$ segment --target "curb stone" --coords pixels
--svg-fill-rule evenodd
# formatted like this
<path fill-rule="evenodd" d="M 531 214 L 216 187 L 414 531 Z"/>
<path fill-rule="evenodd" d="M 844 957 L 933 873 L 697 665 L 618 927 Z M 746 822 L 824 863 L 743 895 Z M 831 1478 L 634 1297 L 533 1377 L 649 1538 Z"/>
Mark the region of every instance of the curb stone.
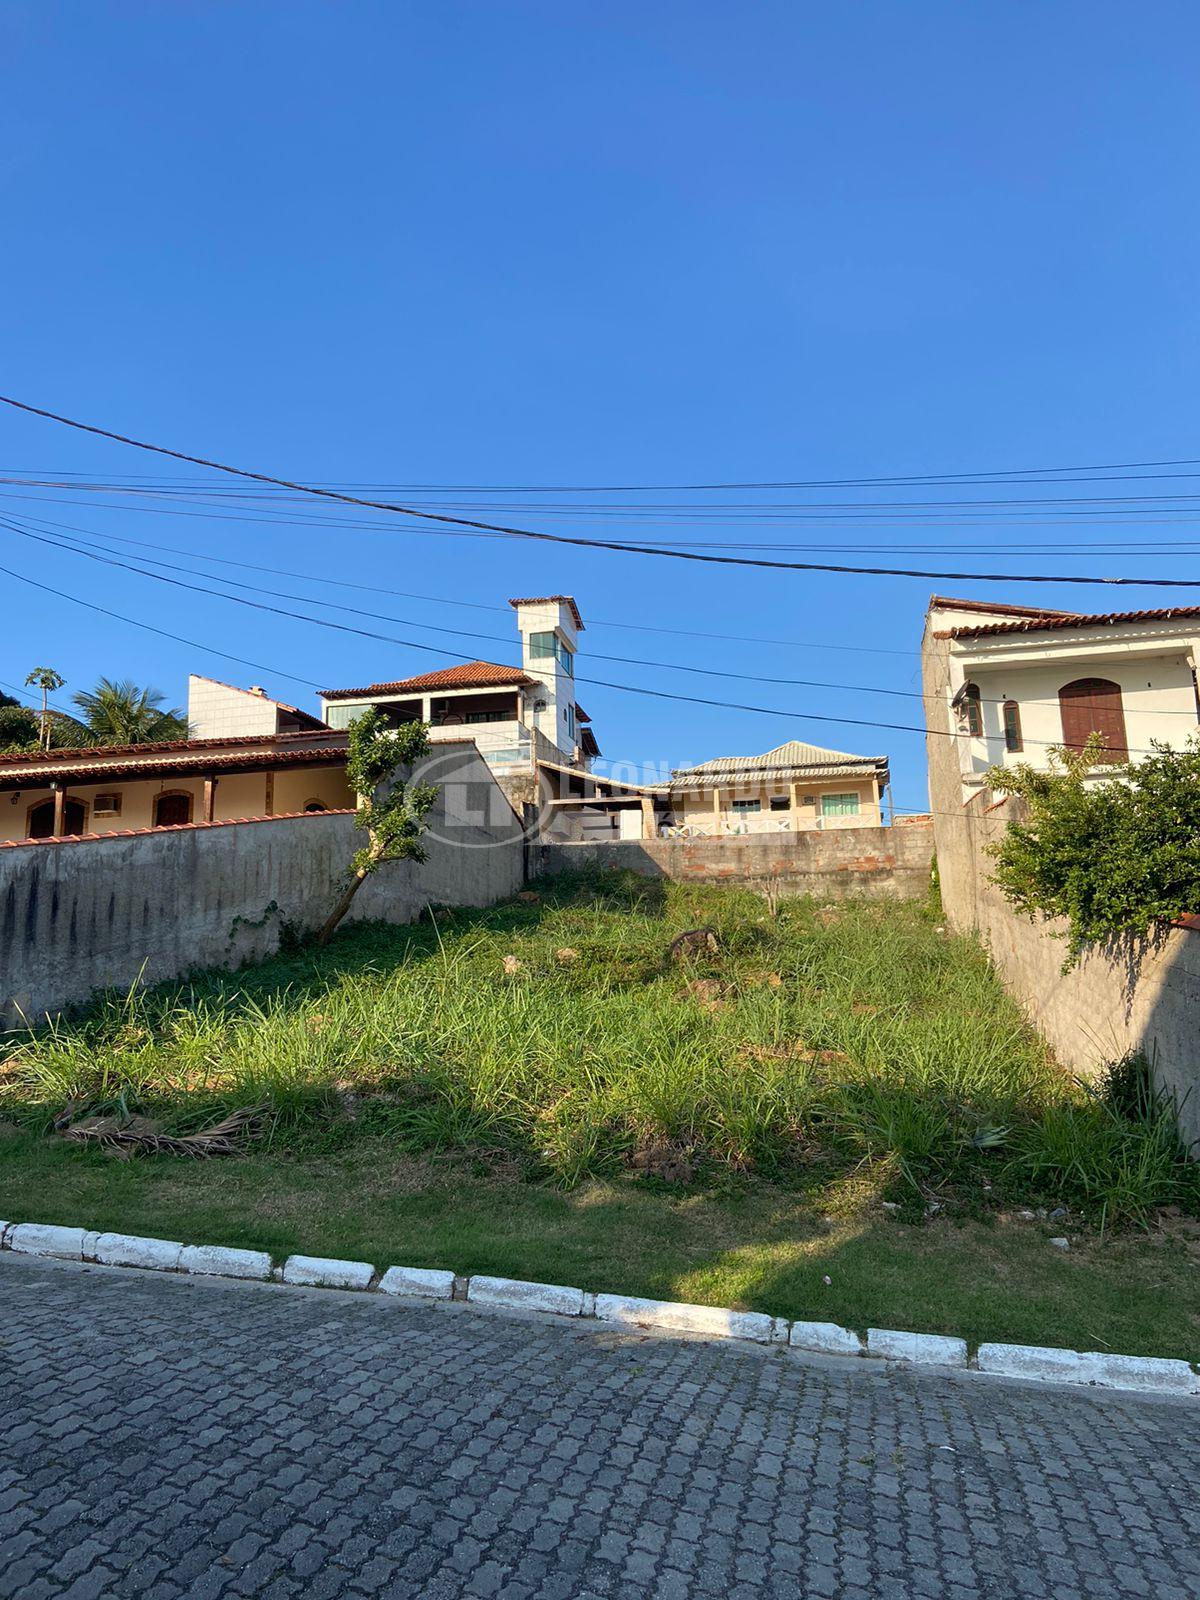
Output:
<path fill-rule="evenodd" d="M 368 1289 L 374 1276 L 375 1268 L 369 1263 L 292 1254 L 284 1264 L 281 1281 L 288 1284 L 364 1291 Z"/>
<path fill-rule="evenodd" d="M 787 1341 L 787 1322 L 761 1313 L 742 1312 L 706 1306 L 603 1294 L 596 1295 L 596 1314 L 597 1319 L 641 1327 L 653 1327 L 704 1334 L 714 1337 L 740 1339 L 763 1344 Z"/>
<path fill-rule="evenodd" d="M 266 1252 L 218 1246 L 198 1245 L 55 1225 L 0 1221 L 0 1249 L 24 1255 L 188 1274 L 281 1282 L 288 1284 L 426 1298 L 468 1300 L 476 1305 L 585 1318 L 640 1328 L 653 1328 L 848 1357 L 864 1355 L 864 1345 L 858 1333 L 829 1322 L 790 1321 L 761 1313 L 592 1292 L 570 1287 L 483 1276 L 462 1278 L 447 1270 L 392 1266 L 377 1280 L 373 1264 L 294 1254 L 279 1268 Z M 1178 1396 L 1200 1395 L 1200 1373 L 1184 1360 L 984 1342 L 971 1362 L 965 1341 L 947 1336 L 870 1328 L 867 1333 L 865 1354 L 891 1361 L 964 1370 L 1001 1377 Z"/>
<path fill-rule="evenodd" d="M 467 1301 L 478 1304 L 577 1317 L 582 1315 L 584 1306 L 584 1291 L 576 1288 L 486 1276 L 474 1276 L 468 1281 Z"/>
<path fill-rule="evenodd" d="M 945 1336 L 869 1328 L 867 1335 L 867 1354 L 916 1364 L 963 1368 L 968 1365 L 968 1353 L 965 1341 Z"/>
<path fill-rule="evenodd" d="M 383 1294 L 435 1298 L 449 1300 L 454 1296 L 455 1276 L 453 1272 L 440 1270 L 392 1266 L 383 1274 L 378 1287 Z"/>

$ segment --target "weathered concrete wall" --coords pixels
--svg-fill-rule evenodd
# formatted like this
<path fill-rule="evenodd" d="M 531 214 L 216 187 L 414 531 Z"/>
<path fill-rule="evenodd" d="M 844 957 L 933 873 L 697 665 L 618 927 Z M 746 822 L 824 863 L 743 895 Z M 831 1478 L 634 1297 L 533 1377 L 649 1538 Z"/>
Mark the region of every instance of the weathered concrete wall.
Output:
<path fill-rule="evenodd" d="M 927 822 L 892 828 L 874 827 L 764 836 L 744 835 L 713 839 L 686 839 L 542 844 L 533 851 L 533 865 L 545 875 L 588 868 L 619 869 L 680 881 L 737 884 L 761 889 L 770 886 L 785 895 L 838 899 L 860 896 L 876 898 L 917 898 L 929 889 L 932 851 L 932 828 Z"/>
<path fill-rule="evenodd" d="M 8 1026 L 84 1002 L 96 988 L 166 980 L 203 967 L 232 968 L 275 952 L 284 923 L 309 931 L 323 923 L 344 883 L 350 858 L 365 838 L 347 812 L 149 831 L 135 835 L 0 847 L 0 1024 Z M 483 763 L 469 745 L 439 751 L 428 776 L 442 785 L 426 837 L 427 863 L 389 863 L 365 883 L 352 906 L 351 917 L 406 924 L 420 915 L 426 904 L 488 905 L 518 890 L 524 876 L 520 824 Z"/>
<path fill-rule="evenodd" d="M 1179 928 L 1150 943 L 1129 941 L 1091 950 L 1067 974 L 1061 970 L 1066 951 L 1060 923 L 1034 921 L 1017 914 L 992 882 L 988 849 L 1020 813 L 1021 802 L 983 790 L 964 804 L 954 742 L 936 731 L 946 726 L 944 642 L 926 639 L 924 669 L 929 735 L 927 741 L 937 863 L 944 910 L 950 925 L 960 931 L 977 931 L 987 946 L 1003 983 L 1066 1066 L 1087 1077 L 1133 1050 L 1143 1051 L 1151 1062 L 1156 1082 L 1176 1099 L 1183 1135 L 1200 1155 L 1200 932 Z"/>

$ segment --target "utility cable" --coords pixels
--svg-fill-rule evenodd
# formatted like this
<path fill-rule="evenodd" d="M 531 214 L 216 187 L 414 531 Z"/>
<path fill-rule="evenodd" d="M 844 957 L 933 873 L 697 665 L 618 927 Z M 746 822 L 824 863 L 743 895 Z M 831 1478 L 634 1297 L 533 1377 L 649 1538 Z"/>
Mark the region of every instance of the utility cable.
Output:
<path fill-rule="evenodd" d="M 827 572 L 842 575 L 866 575 L 1012 584 L 1020 582 L 1152 587 L 1200 588 L 1200 579 L 1177 579 L 981 573 L 881 567 L 863 567 L 826 563 L 773 561 L 758 557 L 719 555 L 695 551 L 671 550 L 608 540 L 595 540 L 504 525 L 433 512 L 421 512 L 399 504 L 349 495 L 242 468 L 137 439 L 40 408 L 1 394 L 0 401 L 22 412 L 51 420 L 73 429 L 231 475 L 330 500 L 469 529 L 541 542 L 729 566 L 745 566 L 759 569 Z"/>

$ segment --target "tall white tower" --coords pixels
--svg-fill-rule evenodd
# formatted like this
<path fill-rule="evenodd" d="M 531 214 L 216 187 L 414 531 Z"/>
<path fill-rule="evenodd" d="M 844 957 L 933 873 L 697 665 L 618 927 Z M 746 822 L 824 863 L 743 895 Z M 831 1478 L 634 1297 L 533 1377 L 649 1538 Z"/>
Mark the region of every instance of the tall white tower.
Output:
<path fill-rule="evenodd" d="M 579 635 L 584 627 L 575 599 L 565 595 L 512 599 L 522 643 L 522 669 L 538 683 L 524 690 L 531 724 L 559 750 L 567 762 L 576 758 L 579 735 L 576 724 L 574 670 Z"/>

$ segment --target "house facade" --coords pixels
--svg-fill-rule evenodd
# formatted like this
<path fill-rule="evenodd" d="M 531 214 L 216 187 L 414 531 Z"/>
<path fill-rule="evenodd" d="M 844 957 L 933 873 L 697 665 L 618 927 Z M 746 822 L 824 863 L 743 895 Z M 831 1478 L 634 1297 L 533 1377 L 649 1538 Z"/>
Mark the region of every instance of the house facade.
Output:
<path fill-rule="evenodd" d="M 927 613 L 922 655 L 931 788 L 960 802 L 985 789 L 988 769 L 1023 763 L 1045 770 L 1055 745 L 1080 750 L 1092 734 L 1102 739 L 1105 755 L 1096 768 L 1095 781 L 1103 780 L 1105 765 L 1149 754 L 1152 743 L 1184 748 L 1200 726 L 1196 671 L 1200 653 L 1200 607 L 1117 613 L 1087 614 L 933 597 Z"/>
<path fill-rule="evenodd" d="M 890 782 L 887 757 L 861 757 L 792 740 L 759 755 L 722 757 L 688 768 L 676 769 L 667 783 L 638 785 L 591 774 L 560 773 L 561 790 L 552 804 L 551 839 L 589 841 L 662 837 L 708 838 L 878 826 L 883 823 L 883 796 Z"/>
<path fill-rule="evenodd" d="M 759 755 L 722 757 L 688 768 L 674 770 L 666 790 L 669 811 L 668 830 L 700 837 L 726 834 L 791 832 L 882 825 L 882 798 L 890 780 L 887 757 L 863 757 L 792 740 Z"/>
<path fill-rule="evenodd" d="M 356 804 L 345 777 L 346 735 L 324 727 L 318 718 L 267 696 L 261 689 L 243 690 L 194 675 L 189 679 L 189 739 L 139 745 L 57 749 L 0 755 L 0 842 L 133 831 L 243 818 L 350 809 Z"/>
<path fill-rule="evenodd" d="M 521 667 L 477 660 L 400 680 L 379 682 L 357 688 L 324 690 L 320 696 L 323 719 L 333 728 L 344 729 L 368 708 L 375 707 L 395 726 L 418 719 L 429 724 L 431 743 L 470 736 L 498 780 L 514 798 L 535 799 L 540 763 L 547 762 L 583 772 L 600 752 L 587 715 L 576 701 L 575 662 L 584 625 L 576 602 L 570 595 L 512 599 L 521 647 Z"/>

